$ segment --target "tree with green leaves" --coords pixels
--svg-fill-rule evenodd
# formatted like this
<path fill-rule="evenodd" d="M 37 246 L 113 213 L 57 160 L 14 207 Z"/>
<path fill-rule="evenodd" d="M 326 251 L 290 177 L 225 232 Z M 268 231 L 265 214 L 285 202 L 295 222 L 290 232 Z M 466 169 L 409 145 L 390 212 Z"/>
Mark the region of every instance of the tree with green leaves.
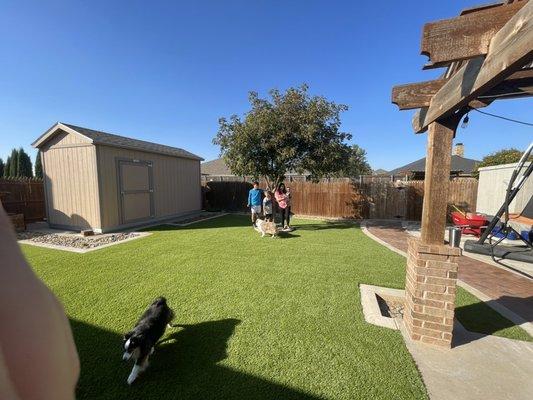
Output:
<path fill-rule="evenodd" d="M 251 108 L 242 119 L 236 115 L 219 119 L 219 130 L 212 143 L 220 146 L 222 157 L 234 175 L 242 176 L 263 177 L 269 187 L 274 188 L 283 180 L 287 172 L 309 173 L 312 180 L 316 181 L 323 177 L 335 176 L 346 167 L 351 151 L 346 141 L 351 139 L 351 135 L 340 130 L 340 114 L 347 110 L 347 106 L 329 101 L 322 96 L 310 96 L 306 84 L 296 88 L 290 88 L 283 93 L 276 89 L 271 90 L 269 99 L 260 98 L 256 92 L 249 92 L 249 99 Z"/>
<path fill-rule="evenodd" d="M 517 149 L 513 148 L 503 149 L 492 153 L 484 157 L 481 162 L 477 164 L 476 169 L 473 174 L 475 177 L 479 177 L 479 173 L 478 169 L 482 167 L 507 164 L 514 163 L 518 162 L 522 156 L 523 152 Z M 531 158 L 530 161 L 533 161 Z"/>
<path fill-rule="evenodd" d="M 2 177 L 7 178 L 9 175 L 9 170 L 11 162 L 11 158 L 12 157 L 8 156 L 5 163 Z"/>
<path fill-rule="evenodd" d="M 32 162 L 30 156 L 26 153 L 22 147 L 18 149 L 18 162 L 19 168 L 18 166 L 17 176 L 22 177 L 32 178 L 33 176 L 33 167 Z"/>
<path fill-rule="evenodd" d="M 367 160 L 366 155 L 366 151 L 358 145 L 354 144 L 350 148 L 350 153 L 347 165 L 343 170 L 341 176 L 348 177 L 356 177 L 360 175 L 364 175 L 371 174 L 372 170 Z"/>
<path fill-rule="evenodd" d="M 4 176 L 4 172 L 5 166 L 4 162 L 2 158 L 0 158 L 0 177 L 3 177 Z"/>
<path fill-rule="evenodd" d="M 42 167 L 41 154 L 40 149 L 37 153 L 35 161 L 35 177 L 41 179 L 43 178 L 43 172 Z"/>
<path fill-rule="evenodd" d="M 16 177 L 22 177 L 33 178 L 33 169 L 31 160 L 29 156 L 22 147 L 18 149 L 12 149 L 10 156 L 7 159 L 7 161 L 4 166 L 3 176 L 15 178 Z"/>
<path fill-rule="evenodd" d="M 12 149 L 12 151 L 10 157 L 10 162 L 8 168 L 8 177 L 15 177 L 18 175 L 18 171 L 19 159 L 18 152 L 16 149 Z"/>

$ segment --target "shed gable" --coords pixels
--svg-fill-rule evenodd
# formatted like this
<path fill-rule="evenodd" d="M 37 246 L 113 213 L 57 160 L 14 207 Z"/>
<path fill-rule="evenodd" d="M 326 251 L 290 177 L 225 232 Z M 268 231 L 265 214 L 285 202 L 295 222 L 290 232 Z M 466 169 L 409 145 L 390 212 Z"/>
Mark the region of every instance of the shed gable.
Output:
<path fill-rule="evenodd" d="M 82 145 L 91 145 L 93 141 L 79 134 L 65 131 L 60 129 L 58 129 L 40 145 L 42 152 L 50 149 L 70 147 L 74 147 Z"/>

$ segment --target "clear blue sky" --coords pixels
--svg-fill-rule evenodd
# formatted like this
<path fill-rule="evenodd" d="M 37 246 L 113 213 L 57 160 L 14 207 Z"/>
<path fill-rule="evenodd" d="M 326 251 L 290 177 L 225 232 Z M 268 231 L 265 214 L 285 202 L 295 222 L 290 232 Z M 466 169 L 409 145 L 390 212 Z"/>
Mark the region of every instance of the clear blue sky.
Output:
<path fill-rule="evenodd" d="M 473 0 L 423 1 L 385 1 L 376 6 L 373 2 L 345 1 L 149 1 L 51 0 L 43 1 L 3 0 L 0 15 L 0 155 L 4 159 L 14 145 L 31 151 L 30 143 L 56 121 L 60 121 L 184 148 L 209 160 L 218 157 L 218 149 L 210 143 L 217 130 L 217 118 L 247 111 L 247 92 L 254 89 L 264 95 L 272 86 L 282 89 L 305 82 L 310 85 L 311 92 L 348 105 L 351 109 L 343 115 L 343 129 L 355 135 L 353 141 L 366 149 L 372 168 L 391 169 L 424 156 L 426 135 L 413 135 L 410 122 L 413 111 L 399 111 L 390 102 L 391 87 L 396 84 L 433 79 L 439 71 L 421 71 L 427 57 L 419 55 L 421 28 L 425 22 L 455 16 L 464 8 L 480 2 Z M 533 129 L 474 114 L 469 128 L 458 133 L 458 140 L 465 143 L 467 157 L 475 158 L 504 147 L 524 148 L 533 137 Z M 533 120 L 533 99 L 500 101 L 485 110 L 520 119 Z"/>

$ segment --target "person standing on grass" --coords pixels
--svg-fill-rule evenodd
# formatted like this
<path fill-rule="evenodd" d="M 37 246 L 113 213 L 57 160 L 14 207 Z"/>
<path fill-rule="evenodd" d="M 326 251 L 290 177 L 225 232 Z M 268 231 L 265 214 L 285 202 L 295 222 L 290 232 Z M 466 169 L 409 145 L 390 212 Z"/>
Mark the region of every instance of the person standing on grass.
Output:
<path fill-rule="evenodd" d="M 269 189 L 267 188 L 265 192 L 265 197 L 263 200 L 263 211 L 265 219 L 265 221 L 270 222 L 274 221 L 273 220 L 273 206 L 271 193 Z"/>
<path fill-rule="evenodd" d="M 290 218 L 293 215 L 291 210 L 292 202 L 292 197 L 290 189 L 290 187 L 286 187 L 286 193 L 287 199 L 286 204 L 287 202 L 288 214 Z"/>
<path fill-rule="evenodd" d="M 276 189 L 275 194 L 275 198 L 279 208 L 281 216 L 282 222 L 283 230 L 287 231 L 291 230 L 290 225 L 290 192 L 288 194 L 284 183 L 283 182 L 278 185 L 277 191 Z"/>
<path fill-rule="evenodd" d="M 261 213 L 262 199 L 262 195 L 263 191 L 259 187 L 259 181 L 253 181 L 253 188 L 249 192 L 248 198 L 248 202 L 247 206 L 251 208 L 251 215 L 252 223 L 255 227 L 255 223 L 258 217 Z"/>

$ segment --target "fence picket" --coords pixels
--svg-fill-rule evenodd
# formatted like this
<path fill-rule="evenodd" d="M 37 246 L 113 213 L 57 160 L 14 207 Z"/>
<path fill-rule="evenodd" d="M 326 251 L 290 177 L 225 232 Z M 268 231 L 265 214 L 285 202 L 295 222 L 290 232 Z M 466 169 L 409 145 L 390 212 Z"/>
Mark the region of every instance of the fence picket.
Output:
<path fill-rule="evenodd" d="M 45 219 L 44 189 L 42 181 L 24 179 L 26 180 L 0 179 L 0 187 L 1 201 L 4 208 L 8 213 L 20 214 L 24 214 L 24 218 L 26 222 L 32 222 Z"/>

